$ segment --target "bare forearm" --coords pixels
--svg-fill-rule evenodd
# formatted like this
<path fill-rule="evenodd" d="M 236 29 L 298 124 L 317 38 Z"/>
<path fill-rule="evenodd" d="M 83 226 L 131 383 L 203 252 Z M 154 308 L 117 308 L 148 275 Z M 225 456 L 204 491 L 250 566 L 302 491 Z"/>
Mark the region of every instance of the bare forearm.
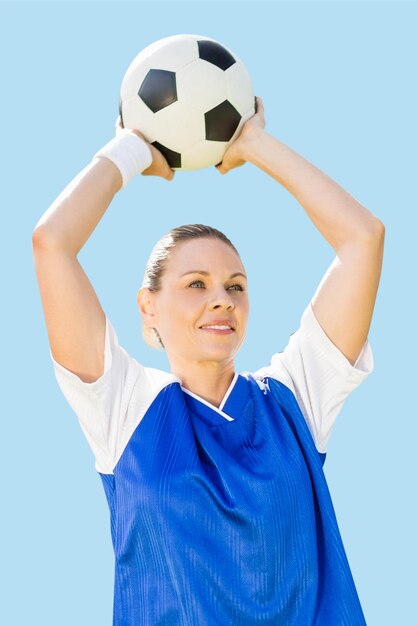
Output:
<path fill-rule="evenodd" d="M 285 144 L 263 131 L 258 138 L 248 145 L 245 160 L 249 161 L 270 175 L 293 195 L 305 210 L 308 216 L 335 251 L 339 250 L 347 243 L 367 237 L 371 234 L 379 232 L 382 225 L 380 220 L 328 176 Z"/>
<path fill-rule="evenodd" d="M 91 235 L 110 204 L 114 196 L 121 187 L 122 179 L 118 169 L 108 158 L 95 158 L 71 181 L 42 216 L 36 226 L 34 233 L 34 240 L 38 239 L 52 245 L 57 246 L 76 255 Z"/>

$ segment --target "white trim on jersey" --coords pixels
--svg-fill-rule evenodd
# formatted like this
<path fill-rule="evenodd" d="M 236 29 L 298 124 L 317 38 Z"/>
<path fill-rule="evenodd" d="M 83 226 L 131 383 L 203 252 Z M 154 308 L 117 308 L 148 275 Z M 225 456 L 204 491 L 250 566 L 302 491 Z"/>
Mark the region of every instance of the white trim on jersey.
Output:
<path fill-rule="evenodd" d="M 181 388 L 184 392 L 198 400 L 210 408 L 215 411 L 227 420 L 230 421 L 234 421 L 234 418 L 228 415 L 221 410 L 221 407 L 224 406 L 226 400 L 233 388 L 236 381 L 238 377 L 238 373 L 236 373 L 228 390 L 224 399 L 219 407 L 217 407 L 209 402 L 203 398 L 181 386 Z"/>
<path fill-rule="evenodd" d="M 226 403 L 233 389 L 238 378 L 239 374 L 236 372 L 232 381 L 224 397 L 219 407 L 220 410 L 222 410 Z"/>

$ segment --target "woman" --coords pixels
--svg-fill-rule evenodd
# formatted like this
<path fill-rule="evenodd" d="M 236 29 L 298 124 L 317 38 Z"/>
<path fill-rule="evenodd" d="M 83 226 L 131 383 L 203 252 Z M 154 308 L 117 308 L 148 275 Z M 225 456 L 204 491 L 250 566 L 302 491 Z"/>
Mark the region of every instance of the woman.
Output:
<path fill-rule="evenodd" d="M 201 224 L 175 228 L 161 239 L 152 252 L 137 299 L 146 341 L 166 350 L 170 373 L 141 365 L 123 349 L 76 257 L 116 194 L 137 172 L 173 180 L 174 174 L 163 157 L 138 131 L 122 130 L 119 119 L 116 137 L 102 148 L 44 214 L 33 233 L 34 258 L 56 376 L 61 389 L 77 415 L 93 451 L 109 505 L 115 560 L 114 626 L 194 625 L 221 626 L 285 625 L 318 626 L 363 625 L 365 621 L 341 539 L 323 469 L 329 435 L 346 396 L 373 371 L 373 357 L 367 340 L 381 271 L 384 240 L 384 224 L 326 175 L 265 131 L 263 102 L 257 97 L 257 110 L 216 167 L 221 175 L 249 161 L 277 180 L 296 198 L 337 255 L 302 316 L 299 329 L 292 334 L 284 352 L 273 354 L 270 365 L 255 372 L 235 373 L 234 358 L 244 339 L 249 307 L 245 270 L 237 250 L 223 233 Z"/>

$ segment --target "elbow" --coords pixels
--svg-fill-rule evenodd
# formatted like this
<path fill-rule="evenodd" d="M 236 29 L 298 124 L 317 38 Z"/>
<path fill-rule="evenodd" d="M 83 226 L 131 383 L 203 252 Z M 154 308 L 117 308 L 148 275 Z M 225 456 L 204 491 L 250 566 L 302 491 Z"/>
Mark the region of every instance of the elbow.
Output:
<path fill-rule="evenodd" d="M 37 248 L 41 247 L 42 243 L 44 240 L 44 236 L 42 232 L 41 228 L 35 228 L 32 233 L 32 246 L 33 248 Z"/>
<path fill-rule="evenodd" d="M 376 233 L 383 238 L 384 238 L 385 234 L 385 226 L 383 222 L 377 218 L 376 219 L 376 223 L 375 225 Z"/>
<path fill-rule="evenodd" d="M 63 249 L 62 243 L 59 243 L 57 239 L 49 232 L 45 228 L 41 227 L 36 227 L 32 233 L 32 248 L 34 252 L 49 249 Z"/>
<path fill-rule="evenodd" d="M 365 232 L 365 237 L 366 241 L 383 243 L 385 236 L 385 226 L 382 221 L 375 217 L 372 220 Z"/>
<path fill-rule="evenodd" d="M 40 249 L 44 248 L 48 245 L 51 245 L 46 241 L 51 238 L 44 230 L 42 227 L 36 227 L 32 233 L 32 245 L 33 249 Z"/>
<path fill-rule="evenodd" d="M 377 217 L 368 222 L 365 228 L 363 227 L 358 231 L 337 250 L 338 255 L 341 259 L 346 250 L 349 255 L 352 250 L 378 250 L 379 252 L 384 249 L 385 230 L 385 226 Z"/>
<path fill-rule="evenodd" d="M 382 247 L 384 246 L 385 236 L 385 226 L 383 222 L 378 219 L 377 218 L 377 223 L 375 227 L 375 237 Z"/>

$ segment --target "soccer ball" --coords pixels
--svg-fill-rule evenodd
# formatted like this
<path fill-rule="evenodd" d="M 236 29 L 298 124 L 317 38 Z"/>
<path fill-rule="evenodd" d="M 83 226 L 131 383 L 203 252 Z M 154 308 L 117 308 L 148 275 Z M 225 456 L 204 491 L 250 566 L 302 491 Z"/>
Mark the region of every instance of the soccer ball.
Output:
<path fill-rule="evenodd" d="M 243 62 L 227 48 L 215 40 L 204 36 L 183 34 L 168 37 L 157 41 L 147 47 L 136 56 L 126 71 L 120 88 L 119 111 L 123 127 L 139 130 L 149 142 L 159 149 L 173 170 L 196 170 L 220 163 L 228 144 L 237 138 L 244 124 L 255 112 L 255 98 L 249 75 Z"/>

